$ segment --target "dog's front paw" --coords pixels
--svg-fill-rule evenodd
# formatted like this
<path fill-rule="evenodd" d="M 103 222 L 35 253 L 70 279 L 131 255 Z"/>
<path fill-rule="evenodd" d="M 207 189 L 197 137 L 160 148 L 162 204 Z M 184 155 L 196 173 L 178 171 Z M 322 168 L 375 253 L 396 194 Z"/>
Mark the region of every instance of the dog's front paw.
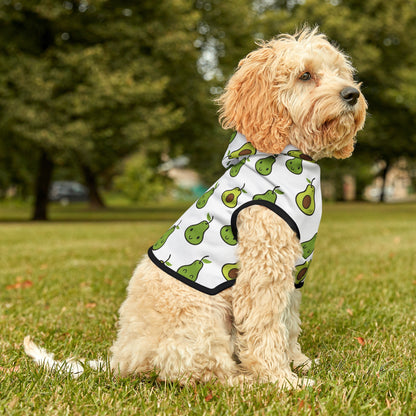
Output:
<path fill-rule="evenodd" d="M 294 375 L 290 378 L 285 380 L 282 384 L 282 388 L 287 389 L 300 389 L 308 387 L 311 387 L 315 385 L 315 381 L 312 379 L 304 377 L 298 377 Z"/>
<path fill-rule="evenodd" d="M 299 380 L 301 384 L 300 383 L 300 387 L 311 387 L 315 385 L 315 380 L 308 378 L 303 377 L 305 378 L 300 378 Z"/>
<path fill-rule="evenodd" d="M 319 365 L 320 363 L 319 359 L 310 360 L 307 356 L 303 354 L 295 358 L 293 361 L 293 368 L 305 374 L 306 373 L 313 367 Z"/>

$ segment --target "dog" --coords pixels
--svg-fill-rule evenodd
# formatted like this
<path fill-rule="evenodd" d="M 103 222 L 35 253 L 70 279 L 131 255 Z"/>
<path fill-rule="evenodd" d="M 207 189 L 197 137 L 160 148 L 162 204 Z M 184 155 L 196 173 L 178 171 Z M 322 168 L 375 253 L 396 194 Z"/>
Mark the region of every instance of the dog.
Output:
<path fill-rule="evenodd" d="M 307 372 L 313 363 L 301 350 L 298 339 L 301 330 L 299 314 L 301 290 L 312 256 L 321 214 L 318 160 L 327 157 L 345 159 L 353 153 L 356 133 L 364 126 L 367 104 L 354 77 L 355 72 L 348 57 L 316 29 L 305 28 L 293 35 L 281 35 L 270 41 L 260 43 L 258 48 L 242 59 L 218 100 L 222 127 L 235 131 L 223 161 L 226 172 L 151 248 L 135 270 L 127 290 L 127 297 L 119 311 L 118 336 L 111 348 L 110 367 L 118 376 L 141 375 L 156 370 L 160 380 L 177 381 L 181 383 L 214 381 L 226 384 L 274 383 L 282 388 L 313 385 L 313 380 L 297 375 L 291 368 L 300 367 Z M 28 337 L 25 341 L 25 351 L 34 357 L 42 353 Z"/>

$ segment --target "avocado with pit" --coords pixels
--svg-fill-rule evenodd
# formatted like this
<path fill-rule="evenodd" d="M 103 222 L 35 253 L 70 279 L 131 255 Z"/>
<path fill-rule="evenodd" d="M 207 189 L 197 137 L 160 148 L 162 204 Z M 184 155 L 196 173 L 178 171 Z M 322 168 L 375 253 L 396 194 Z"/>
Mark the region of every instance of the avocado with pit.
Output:
<path fill-rule="evenodd" d="M 233 158 L 237 158 L 243 156 L 247 156 L 256 154 L 256 150 L 254 146 L 249 142 L 247 142 L 238 149 L 234 151 L 229 153 L 228 156 L 229 159 Z"/>
<path fill-rule="evenodd" d="M 253 200 L 263 200 L 268 201 L 274 204 L 276 201 L 278 193 L 279 194 L 284 194 L 284 192 L 278 189 L 279 187 L 280 186 L 276 186 L 273 190 L 269 190 L 262 194 L 258 194 L 253 197 Z"/>
<path fill-rule="evenodd" d="M 239 270 L 238 264 L 236 263 L 226 263 L 222 268 L 222 273 L 224 277 L 228 280 L 233 280 L 237 278 Z"/>
<path fill-rule="evenodd" d="M 213 194 L 215 190 L 218 186 L 218 182 L 214 187 L 210 189 L 206 192 L 198 199 L 196 203 L 196 207 L 199 209 L 202 209 L 207 203 L 209 199 Z"/>
<path fill-rule="evenodd" d="M 304 259 L 306 259 L 311 255 L 314 250 L 316 240 L 317 236 L 317 232 L 311 239 L 302 243 L 301 244 L 303 250 L 303 254 L 302 255 Z"/>
<path fill-rule="evenodd" d="M 193 224 L 187 227 L 184 234 L 186 239 L 190 244 L 195 245 L 196 245 L 200 244 L 203 240 L 205 232 L 207 231 L 209 227 L 209 223 L 214 219 L 212 218 L 211 217 L 209 213 L 207 216 L 207 220 L 204 220 L 196 224 Z"/>
<path fill-rule="evenodd" d="M 242 192 L 247 192 L 245 191 L 244 190 L 244 184 L 243 187 L 239 188 L 240 187 L 236 187 L 230 190 L 227 190 L 223 192 L 221 197 L 222 201 L 227 207 L 232 208 L 236 207 L 238 201 L 238 197 L 240 196 Z"/>
<path fill-rule="evenodd" d="M 311 161 L 315 163 L 315 161 L 308 155 L 303 153 L 299 150 L 291 150 L 287 152 L 287 155 L 302 159 L 302 160 Z"/>
<path fill-rule="evenodd" d="M 179 229 L 179 225 L 174 225 L 166 231 L 152 247 L 153 250 L 157 250 L 161 248 L 166 242 L 168 238 L 175 230 L 175 229 Z"/>
<path fill-rule="evenodd" d="M 305 160 L 314 162 L 312 158 L 298 150 L 292 150 L 287 152 L 287 155 L 295 157 L 292 159 L 290 159 L 286 161 L 286 166 L 288 170 L 297 175 L 302 173 L 303 169 L 302 161 Z"/>
<path fill-rule="evenodd" d="M 205 262 L 206 263 L 210 263 L 212 262 L 208 260 L 205 258 L 209 256 L 204 256 L 201 260 L 196 260 L 190 264 L 179 267 L 178 271 L 177 269 L 177 273 L 178 273 L 184 277 L 192 281 L 196 281 L 198 275 L 202 268 Z"/>
<path fill-rule="evenodd" d="M 255 167 L 258 173 L 259 173 L 264 176 L 266 176 L 270 174 L 272 170 L 272 167 L 276 160 L 275 156 L 268 156 L 268 157 L 260 159 L 256 162 Z"/>
<path fill-rule="evenodd" d="M 236 245 L 238 243 L 237 242 L 232 231 L 232 229 L 231 225 L 225 225 L 227 226 L 223 226 L 220 231 L 220 235 L 223 241 L 228 244 L 232 246 Z"/>
<path fill-rule="evenodd" d="M 299 285 L 305 280 L 306 276 L 306 274 L 310 265 L 311 261 L 307 262 L 295 267 L 294 275 L 295 285 Z"/>
<path fill-rule="evenodd" d="M 311 180 L 307 179 L 308 184 L 304 191 L 301 192 L 296 195 L 296 203 L 300 210 L 306 215 L 311 216 L 315 211 L 315 188 L 313 185 L 313 178 L 311 182 Z"/>

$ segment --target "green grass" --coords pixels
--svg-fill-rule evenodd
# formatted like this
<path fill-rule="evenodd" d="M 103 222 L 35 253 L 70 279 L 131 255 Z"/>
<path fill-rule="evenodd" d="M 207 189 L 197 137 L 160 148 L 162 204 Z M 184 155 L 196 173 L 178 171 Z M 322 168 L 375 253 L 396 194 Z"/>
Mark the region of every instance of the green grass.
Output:
<path fill-rule="evenodd" d="M 35 366 L 22 352 L 22 339 L 30 333 L 41 346 L 56 353 L 57 360 L 73 354 L 92 359 L 105 355 L 116 335 L 117 310 L 125 296 L 125 289 L 135 264 L 149 246 L 177 217 L 184 207 L 166 206 L 112 210 L 97 215 L 82 206 L 54 207 L 50 216 L 56 221 L 44 224 L 16 221 L 26 218 L 25 208 L 0 207 L 0 218 L 8 219 L 0 227 L 0 414 L 27 415 L 81 414 L 88 415 L 174 414 L 179 415 L 270 415 L 416 415 L 416 373 L 414 364 L 416 355 L 416 205 L 326 204 L 312 268 L 304 288 L 301 314 L 303 322 L 302 347 L 309 356 L 320 358 L 321 364 L 308 374 L 318 382 L 315 387 L 297 391 L 279 391 L 274 385 L 259 385 L 250 389 L 230 388 L 211 384 L 181 387 L 173 383 L 158 383 L 153 379 L 114 379 L 110 373 L 87 370 L 79 379 L 57 374 L 51 375 Z"/>

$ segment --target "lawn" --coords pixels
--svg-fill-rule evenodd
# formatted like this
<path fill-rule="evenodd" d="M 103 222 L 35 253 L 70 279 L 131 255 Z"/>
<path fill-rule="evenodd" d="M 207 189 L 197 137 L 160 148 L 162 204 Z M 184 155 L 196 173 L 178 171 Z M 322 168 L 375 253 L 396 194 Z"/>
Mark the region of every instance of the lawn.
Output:
<path fill-rule="evenodd" d="M 78 379 L 56 374 L 51 375 L 35 366 L 23 353 L 22 342 L 25 335 L 31 334 L 38 344 L 55 353 L 58 360 L 72 354 L 90 359 L 105 355 L 116 335 L 117 310 L 125 295 L 125 289 L 136 262 L 177 217 L 184 206 L 163 206 L 138 209 L 114 209 L 97 215 L 81 207 L 53 208 L 50 223 L 33 223 L 22 221 L 26 216 L 25 208 L 0 207 L 0 233 L 0 413 L 15 415 L 129 415 L 134 414 L 257 415 L 416 415 L 416 372 L 414 362 L 416 355 L 416 205 L 325 204 L 313 265 L 304 288 L 301 315 L 303 322 L 301 343 L 308 356 L 320 358 L 321 364 L 308 374 L 317 381 L 315 387 L 297 391 L 281 391 L 272 385 L 260 385 L 246 389 L 224 387 L 212 384 L 183 387 L 168 383 L 158 383 L 153 379 L 114 379 L 110 373 L 88 370 Z"/>

